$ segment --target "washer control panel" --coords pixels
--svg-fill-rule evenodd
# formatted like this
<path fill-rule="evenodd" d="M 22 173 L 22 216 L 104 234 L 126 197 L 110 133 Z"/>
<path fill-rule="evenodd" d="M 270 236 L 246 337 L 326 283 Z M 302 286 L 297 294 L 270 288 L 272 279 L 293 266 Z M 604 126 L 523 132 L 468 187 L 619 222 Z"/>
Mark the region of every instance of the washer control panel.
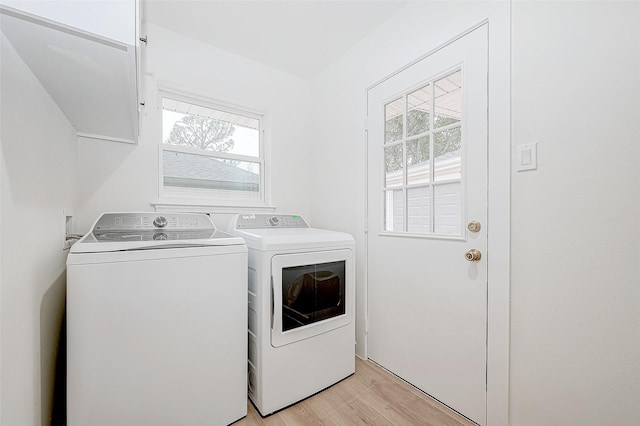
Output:
<path fill-rule="evenodd" d="M 141 231 L 158 229 L 177 230 L 203 230 L 216 229 L 209 217 L 203 214 L 175 213 L 105 213 L 100 218 L 92 230 L 101 232 L 108 231 L 114 232 L 139 230 Z"/>
<path fill-rule="evenodd" d="M 255 214 L 248 215 L 238 215 L 235 227 L 237 229 L 253 229 L 276 228 L 309 228 L 309 226 L 301 216 L 295 215 L 289 215 Z"/>

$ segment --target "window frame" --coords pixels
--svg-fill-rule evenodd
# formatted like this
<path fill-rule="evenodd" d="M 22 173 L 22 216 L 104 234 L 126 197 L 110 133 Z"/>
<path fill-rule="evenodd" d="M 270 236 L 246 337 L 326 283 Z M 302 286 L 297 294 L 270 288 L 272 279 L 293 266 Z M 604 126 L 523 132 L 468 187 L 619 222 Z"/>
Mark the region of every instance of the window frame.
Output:
<path fill-rule="evenodd" d="M 157 100 L 158 122 L 158 197 L 159 201 L 155 206 L 182 206 L 191 210 L 195 207 L 218 207 L 229 208 L 238 207 L 269 208 L 270 190 L 268 155 L 267 130 L 268 117 L 265 112 L 255 109 L 180 91 L 172 88 L 159 88 Z M 258 120 L 259 153 L 257 157 L 246 155 L 203 150 L 166 144 L 163 137 L 163 102 L 165 98 L 202 107 L 230 113 Z M 255 163 L 260 166 L 259 189 L 257 197 L 246 197 L 245 191 L 217 189 L 195 188 L 184 188 L 165 186 L 164 181 L 164 166 L 163 157 L 165 151 L 182 153 L 221 159 Z"/>

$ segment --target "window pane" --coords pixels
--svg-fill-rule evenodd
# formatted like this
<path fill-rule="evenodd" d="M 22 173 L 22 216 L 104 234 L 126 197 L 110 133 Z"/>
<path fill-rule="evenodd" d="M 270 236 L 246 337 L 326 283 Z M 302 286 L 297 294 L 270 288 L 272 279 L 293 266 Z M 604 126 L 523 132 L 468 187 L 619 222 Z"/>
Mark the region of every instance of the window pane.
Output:
<path fill-rule="evenodd" d="M 385 187 L 395 187 L 403 185 L 403 151 L 402 144 L 399 144 L 384 148 L 385 166 Z"/>
<path fill-rule="evenodd" d="M 403 191 L 401 190 L 395 190 L 393 191 L 385 191 L 385 225 L 384 229 L 388 231 L 404 232 L 404 204 L 405 206 Z"/>
<path fill-rule="evenodd" d="M 431 194 L 431 187 L 421 187 L 419 188 L 411 188 L 407 190 L 408 206 L 408 232 L 425 234 L 429 233 L 430 227 Z"/>
<path fill-rule="evenodd" d="M 260 141 L 260 121 L 257 119 L 175 100 L 167 98 L 162 98 L 163 142 L 166 144 L 218 152 L 222 152 L 259 157 Z"/>
<path fill-rule="evenodd" d="M 443 235 L 461 235 L 461 183 L 457 182 L 434 186 L 434 229 L 435 233 Z"/>
<path fill-rule="evenodd" d="M 461 127 L 445 130 L 440 132 L 434 133 L 434 181 L 440 181 L 450 179 L 457 179 L 461 178 Z"/>
<path fill-rule="evenodd" d="M 326 263 L 282 268 L 282 316 L 283 332 L 310 324 L 339 316 L 344 315 L 346 303 L 345 296 L 345 261 L 339 261 Z"/>
<path fill-rule="evenodd" d="M 403 109 L 403 102 L 401 98 L 385 105 L 385 139 L 384 137 L 385 144 L 397 141 L 403 139 L 403 118 L 404 114 Z"/>
<path fill-rule="evenodd" d="M 407 149 L 407 174 L 408 184 L 428 183 L 430 180 L 430 143 L 429 136 L 427 135 L 411 141 L 407 141 L 406 145 Z"/>
<path fill-rule="evenodd" d="M 435 108 L 434 127 L 437 128 L 461 121 L 462 107 L 462 72 L 459 70 L 435 82 Z"/>
<path fill-rule="evenodd" d="M 429 120 L 431 97 L 431 86 L 428 85 L 407 95 L 407 137 L 414 136 L 429 130 Z"/>
<path fill-rule="evenodd" d="M 207 156 L 181 153 L 165 150 L 163 154 L 163 177 L 165 186 L 174 187 L 225 190 L 255 192 L 260 192 L 260 163 L 248 162 L 220 159 Z"/>

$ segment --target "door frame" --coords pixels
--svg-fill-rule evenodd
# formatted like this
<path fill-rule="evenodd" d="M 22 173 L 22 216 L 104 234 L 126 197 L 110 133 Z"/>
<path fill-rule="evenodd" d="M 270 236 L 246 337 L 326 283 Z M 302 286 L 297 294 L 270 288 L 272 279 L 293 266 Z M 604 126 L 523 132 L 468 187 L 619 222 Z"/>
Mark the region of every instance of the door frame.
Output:
<path fill-rule="evenodd" d="M 365 90 L 365 110 L 368 117 L 369 91 L 394 76 L 480 27 L 487 25 L 489 34 L 488 83 L 488 197 L 487 201 L 488 213 L 487 229 L 491 230 L 487 237 L 490 253 L 487 257 L 487 363 L 486 367 L 487 381 L 486 401 L 487 407 L 486 426 L 505 426 L 509 424 L 510 300 L 510 206 L 511 120 L 510 86 L 511 72 L 510 54 L 511 44 L 509 26 L 491 25 L 490 19 L 486 18 L 430 50 L 426 53 L 369 86 Z M 368 256 L 365 252 L 364 283 L 365 336 L 364 343 L 364 358 L 368 359 L 367 337 L 368 307 Z M 364 234 L 365 248 L 368 249 L 368 160 L 365 161 Z M 365 117 L 364 139 L 364 158 L 368 159 L 368 131 Z"/>

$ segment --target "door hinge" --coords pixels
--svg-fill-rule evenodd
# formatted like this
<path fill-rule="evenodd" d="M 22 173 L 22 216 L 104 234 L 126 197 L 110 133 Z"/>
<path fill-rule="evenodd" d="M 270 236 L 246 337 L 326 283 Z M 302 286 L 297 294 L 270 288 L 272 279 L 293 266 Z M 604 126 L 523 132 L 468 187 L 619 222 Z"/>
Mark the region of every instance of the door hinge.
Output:
<path fill-rule="evenodd" d="M 368 334 L 369 327 L 369 323 L 368 318 L 365 318 L 365 334 Z"/>
<path fill-rule="evenodd" d="M 368 131 L 368 116 L 365 116 L 364 119 L 364 130 L 367 131 Z"/>

